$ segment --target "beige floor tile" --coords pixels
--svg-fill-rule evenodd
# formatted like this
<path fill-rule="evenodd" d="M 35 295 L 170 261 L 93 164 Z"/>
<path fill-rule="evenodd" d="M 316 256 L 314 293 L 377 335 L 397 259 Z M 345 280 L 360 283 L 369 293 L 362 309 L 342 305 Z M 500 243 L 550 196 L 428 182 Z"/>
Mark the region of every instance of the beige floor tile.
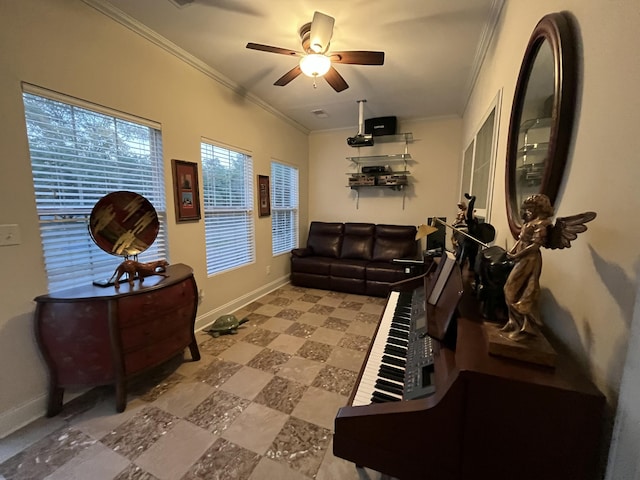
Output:
<path fill-rule="evenodd" d="M 377 328 L 377 324 L 368 323 L 354 320 L 352 321 L 347 329 L 347 333 L 349 333 L 363 336 L 367 336 L 371 338 L 374 334 Z"/>
<path fill-rule="evenodd" d="M 90 410 L 79 415 L 73 419 L 70 423 L 74 428 L 98 440 L 102 438 L 108 433 L 132 418 L 144 408 L 146 404 L 140 403 L 129 402 L 124 412 L 116 413 L 114 399 L 110 398 L 106 398 Z"/>
<path fill-rule="evenodd" d="M 256 467 L 249 478 L 249 480 L 307 480 L 310 478 L 289 468 L 285 465 L 269 459 L 267 458 L 262 458 L 260 462 Z M 340 477 L 336 477 L 332 480 L 338 480 Z"/>
<path fill-rule="evenodd" d="M 303 312 L 307 312 L 316 304 L 314 303 L 307 302 L 300 300 L 294 300 L 287 308 L 293 309 L 296 310 Z"/>
<path fill-rule="evenodd" d="M 294 356 L 285 363 L 280 366 L 278 370 L 278 375 L 285 378 L 293 380 L 306 385 L 310 385 L 323 367 L 322 363 L 307 359 Z"/>
<path fill-rule="evenodd" d="M 308 312 L 306 312 L 298 318 L 298 322 L 318 327 L 323 325 L 326 320 L 326 317 L 327 316 Z"/>
<path fill-rule="evenodd" d="M 129 465 L 129 460 L 98 442 L 85 450 L 48 476 L 47 475 L 46 480 L 111 480 Z"/>
<path fill-rule="evenodd" d="M 361 309 L 361 312 L 373 314 L 378 315 L 382 315 L 384 309 L 384 305 L 381 305 L 373 303 L 365 303 Z"/>
<path fill-rule="evenodd" d="M 276 305 L 268 304 L 260 306 L 258 309 L 256 309 L 254 313 L 256 313 L 269 316 L 274 316 L 281 311 L 284 307 Z"/>
<path fill-rule="evenodd" d="M 320 327 L 310 336 L 310 340 L 336 346 L 344 335 L 344 332 L 342 332 L 322 327 Z"/>
<path fill-rule="evenodd" d="M 269 382 L 273 378 L 273 374 L 250 367 L 244 366 L 223 384 L 221 385 L 221 389 L 246 399 L 252 400 Z"/>
<path fill-rule="evenodd" d="M 240 341 L 221 353 L 219 357 L 227 361 L 230 361 L 244 365 L 256 356 L 262 349 L 262 347 L 246 342 Z"/>
<path fill-rule="evenodd" d="M 331 316 L 334 317 L 352 321 L 355 320 L 358 312 L 357 311 L 345 308 L 337 308 L 332 312 Z"/>
<path fill-rule="evenodd" d="M 184 362 L 176 369 L 176 373 L 188 378 L 192 376 L 200 369 L 206 366 L 215 357 L 208 354 L 204 352 L 200 348 L 201 359 L 197 361 L 192 361 L 187 354 L 188 360 Z"/>
<path fill-rule="evenodd" d="M 259 454 L 264 454 L 287 421 L 288 415 L 260 404 L 252 403 L 238 417 L 227 429 L 222 435 L 226 439 L 236 444 Z"/>
<path fill-rule="evenodd" d="M 333 431 L 334 426 L 334 422 L 338 409 L 346 405 L 348 398 L 344 396 L 314 387 L 309 387 L 293 411 L 291 415 L 327 429 Z"/>
<path fill-rule="evenodd" d="M 59 416 L 51 418 L 42 417 L 14 433 L 0 440 L 0 464 L 13 456 L 66 424 L 63 419 Z"/>
<path fill-rule="evenodd" d="M 363 352 L 340 347 L 334 347 L 326 362 L 328 364 L 338 367 L 357 372 L 359 372 L 363 364 L 367 352 Z"/>
<path fill-rule="evenodd" d="M 268 320 L 261 325 L 263 328 L 277 332 L 283 332 L 287 330 L 294 322 L 286 319 L 277 317 L 273 317 Z"/>
<path fill-rule="evenodd" d="M 164 435 L 146 451 L 136 459 L 135 463 L 161 480 L 179 480 L 214 442 L 217 437 L 211 433 L 188 422 L 180 420 Z"/>
<path fill-rule="evenodd" d="M 354 463 L 348 461 L 333 455 L 333 442 L 331 442 L 316 476 L 315 480 L 381 480 L 384 478 L 380 473 L 367 468 L 357 469 Z"/>
<path fill-rule="evenodd" d="M 178 417 L 186 417 L 195 408 L 215 391 L 215 388 L 203 382 L 186 382 L 178 385 L 154 401 L 153 405 L 161 409 Z"/>
<path fill-rule="evenodd" d="M 268 345 L 268 348 L 282 352 L 290 354 L 295 354 L 298 350 L 305 342 L 306 340 L 303 338 L 285 334 L 281 334 Z"/>
<path fill-rule="evenodd" d="M 318 301 L 318 304 L 322 305 L 326 305 L 334 307 L 337 307 L 342 303 L 343 299 L 341 298 L 333 297 L 329 297 L 325 296 Z"/>

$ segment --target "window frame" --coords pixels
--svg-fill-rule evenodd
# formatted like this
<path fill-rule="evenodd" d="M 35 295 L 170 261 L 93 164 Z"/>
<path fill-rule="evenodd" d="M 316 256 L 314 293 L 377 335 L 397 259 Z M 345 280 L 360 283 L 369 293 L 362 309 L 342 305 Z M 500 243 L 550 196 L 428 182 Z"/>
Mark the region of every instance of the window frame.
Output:
<path fill-rule="evenodd" d="M 106 253 L 94 243 L 89 232 L 89 217 L 94 206 L 103 196 L 118 190 L 136 190 L 152 203 L 156 211 L 160 225 L 157 239 L 147 250 L 132 258 L 141 261 L 168 260 L 166 200 L 161 128 L 158 123 L 23 82 L 22 91 L 26 132 L 43 257 L 49 292 L 64 290 L 110 279 L 118 264 L 125 258 Z M 97 143 L 82 142 L 88 138 L 101 140 L 104 149 L 94 148 Z M 136 142 L 144 136 L 147 128 L 148 143 Z M 74 122 L 63 121 L 65 115 L 70 115 Z M 84 175 L 79 175 L 80 166 L 85 168 Z M 141 171 L 148 172 L 143 181 Z M 111 123 L 114 130 L 106 128 Z M 148 170 L 140 169 L 148 164 Z M 137 172 L 133 176 L 126 172 Z"/>
<path fill-rule="evenodd" d="M 469 141 L 465 143 L 461 157 L 461 171 L 459 187 L 459 199 L 465 199 L 464 194 L 469 193 L 479 198 L 485 196 L 486 202 L 484 209 L 476 203 L 474 210 L 477 217 L 489 222 L 491 218 L 491 208 L 492 204 L 499 129 L 501 105 L 502 90 L 499 90 L 479 123 L 480 124 Z M 482 152 L 487 157 L 485 161 L 486 167 L 486 183 L 477 184 L 476 173 L 481 171 L 476 165 L 479 155 L 477 148 L 479 135 L 488 124 L 493 113 L 492 134 L 490 141 L 485 142 L 488 149 Z M 482 195 L 478 195 L 479 189 L 481 189 Z"/>
<path fill-rule="evenodd" d="M 253 159 L 250 152 L 202 137 L 201 142 L 201 152 L 203 205 L 202 212 L 205 224 L 205 239 L 207 274 L 211 276 L 222 274 L 232 270 L 254 264 L 256 260 L 256 250 L 253 187 Z M 232 177 L 223 178 L 220 174 L 216 177 L 213 163 L 216 158 L 216 150 L 218 155 L 218 161 L 227 161 L 228 165 L 219 165 L 220 168 L 232 168 L 235 155 L 243 160 L 241 181 L 235 180 L 235 190 L 218 187 L 213 182 L 227 180 L 232 181 Z M 242 249 L 238 251 L 238 232 L 246 237 Z M 241 196 L 243 201 L 237 202 Z M 225 197 L 228 202 L 222 202 Z M 204 150 L 211 149 L 210 153 Z"/>
<path fill-rule="evenodd" d="M 272 256 L 275 257 L 279 255 L 287 254 L 293 249 L 298 247 L 299 243 L 299 169 L 295 166 L 273 159 L 271 161 L 271 199 L 272 239 Z M 285 233 L 290 237 L 283 241 L 277 239 L 279 231 L 278 224 L 280 215 L 288 215 L 291 217 L 289 230 Z M 288 183 L 285 185 L 281 180 L 281 175 L 274 173 L 274 165 L 277 168 L 288 169 L 288 175 L 282 175 L 296 178 L 289 178 L 288 182 L 295 183 L 295 185 Z M 286 196 L 291 200 L 291 196 L 295 196 L 294 201 L 290 202 L 284 201 Z M 286 195 L 282 190 L 288 187 L 291 195 Z"/>

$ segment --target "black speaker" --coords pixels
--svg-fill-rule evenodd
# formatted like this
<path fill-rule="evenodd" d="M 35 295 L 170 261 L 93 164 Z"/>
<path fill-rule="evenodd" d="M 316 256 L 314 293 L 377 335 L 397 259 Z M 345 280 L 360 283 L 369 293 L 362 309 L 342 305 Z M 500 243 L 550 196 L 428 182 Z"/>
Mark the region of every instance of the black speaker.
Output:
<path fill-rule="evenodd" d="M 370 134 L 374 136 L 389 135 L 396 135 L 397 120 L 396 116 L 388 116 L 386 117 L 381 117 L 369 119 L 365 119 L 364 126 L 365 133 Z"/>
<path fill-rule="evenodd" d="M 439 250 L 443 251 L 445 249 L 446 241 L 446 226 L 441 222 L 433 222 L 433 216 L 428 219 L 428 224 L 430 227 L 434 223 L 436 228 L 439 229 L 435 232 L 430 234 L 426 237 L 426 247 L 427 251 L 435 250 Z M 446 217 L 437 217 L 444 222 L 446 222 Z"/>

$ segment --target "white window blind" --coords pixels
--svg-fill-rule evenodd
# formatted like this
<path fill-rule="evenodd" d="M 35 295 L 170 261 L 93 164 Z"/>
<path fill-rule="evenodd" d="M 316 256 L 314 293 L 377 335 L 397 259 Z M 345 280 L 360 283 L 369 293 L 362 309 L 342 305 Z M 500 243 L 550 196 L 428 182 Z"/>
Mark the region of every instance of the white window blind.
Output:
<path fill-rule="evenodd" d="M 203 178 L 204 206 L 207 264 L 207 271 L 210 275 L 253 263 L 255 259 L 255 249 L 253 215 L 253 192 L 252 183 L 253 173 L 251 157 L 246 154 L 211 144 L 202 142 L 201 147 Z"/>
<path fill-rule="evenodd" d="M 122 258 L 109 255 L 93 243 L 88 228 L 89 216 L 96 202 L 106 194 L 121 190 L 133 191 L 147 198 L 156 209 L 160 222 L 160 233 L 153 245 L 138 257 L 141 262 L 167 258 L 166 241 L 166 216 L 161 134 L 158 129 L 106 114 L 101 106 L 101 113 L 75 105 L 72 98 L 67 103 L 25 92 L 23 96 L 36 202 L 49 289 L 53 291 L 86 284 L 111 277 Z"/>
<path fill-rule="evenodd" d="M 272 249 L 273 255 L 287 253 L 298 246 L 298 169 L 273 161 L 271 165 L 271 206 L 272 228 Z"/>

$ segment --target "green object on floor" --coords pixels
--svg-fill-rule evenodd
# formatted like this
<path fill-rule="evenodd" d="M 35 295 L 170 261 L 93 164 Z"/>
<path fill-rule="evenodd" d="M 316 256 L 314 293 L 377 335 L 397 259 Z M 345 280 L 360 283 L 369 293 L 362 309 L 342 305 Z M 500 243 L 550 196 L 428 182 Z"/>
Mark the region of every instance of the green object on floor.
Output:
<path fill-rule="evenodd" d="M 226 315 L 223 315 L 216 319 L 206 332 L 210 333 L 213 337 L 217 337 L 222 334 L 237 334 L 237 328 L 244 323 L 248 322 L 249 318 L 243 318 L 242 320 L 238 320 L 235 315 L 230 314 Z"/>

